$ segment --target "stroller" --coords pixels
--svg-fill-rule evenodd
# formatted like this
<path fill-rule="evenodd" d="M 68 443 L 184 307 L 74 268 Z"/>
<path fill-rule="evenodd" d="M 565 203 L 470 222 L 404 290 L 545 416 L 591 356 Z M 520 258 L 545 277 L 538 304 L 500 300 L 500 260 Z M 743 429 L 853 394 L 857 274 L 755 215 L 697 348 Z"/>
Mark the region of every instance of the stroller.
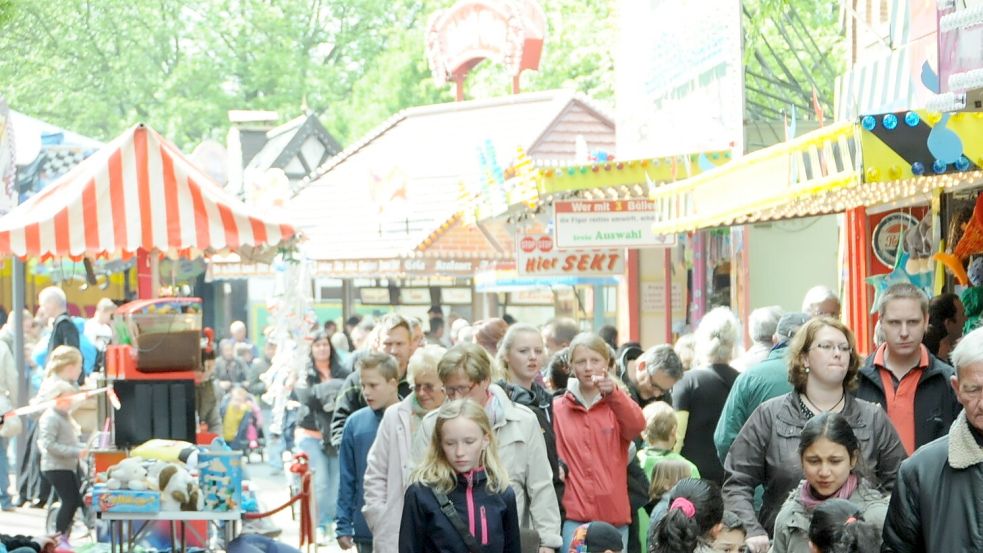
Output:
<path fill-rule="evenodd" d="M 262 462 L 264 447 L 264 436 L 262 428 L 262 415 L 256 399 L 244 388 L 238 386 L 231 389 L 223 398 L 220 405 L 220 412 L 222 420 L 222 434 L 229 447 L 240 452 L 247 457 L 247 463 L 254 452 L 259 454 Z"/>

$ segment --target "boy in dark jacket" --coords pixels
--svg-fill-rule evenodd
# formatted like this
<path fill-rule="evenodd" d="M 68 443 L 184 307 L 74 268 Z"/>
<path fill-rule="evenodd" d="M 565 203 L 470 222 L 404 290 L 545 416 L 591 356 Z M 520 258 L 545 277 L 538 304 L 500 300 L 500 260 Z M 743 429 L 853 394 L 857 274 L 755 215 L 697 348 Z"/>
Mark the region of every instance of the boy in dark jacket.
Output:
<path fill-rule="evenodd" d="M 384 353 L 373 352 L 360 356 L 355 365 L 360 375 L 361 391 L 367 405 L 354 413 L 345 421 L 339 450 L 340 472 L 340 488 L 338 498 L 336 531 L 338 542 L 342 549 L 351 549 L 354 544 L 359 553 L 372 552 L 372 537 L 361 511 L 364 501 L 364 491 L 363 484 L 369 450 L 374 442 L 385 409 L 398 402 L 399 370 L 398 363 L 394 357 Z"/>

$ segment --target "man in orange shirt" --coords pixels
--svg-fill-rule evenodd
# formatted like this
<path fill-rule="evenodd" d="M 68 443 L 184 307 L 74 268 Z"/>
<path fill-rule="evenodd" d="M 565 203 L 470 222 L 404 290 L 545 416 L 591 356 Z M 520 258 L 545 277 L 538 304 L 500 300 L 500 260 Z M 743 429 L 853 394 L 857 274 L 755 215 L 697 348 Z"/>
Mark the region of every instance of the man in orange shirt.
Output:
<path fill-rule="evenodd" d="M 898 283 L 887 289 L 878 307 L 879 318 L 885 341 L 867 361 L 860 371 L 860 384 L 856 397 L 880 404 L 887 411 L 909 456 L 917 448 L 947 434 L 961 407 L 949 382 L 954 373 L 954 369 L 931 354 L 922 343 L 928 320 L 928 299 L 922 291 L 908 283 Z"/>

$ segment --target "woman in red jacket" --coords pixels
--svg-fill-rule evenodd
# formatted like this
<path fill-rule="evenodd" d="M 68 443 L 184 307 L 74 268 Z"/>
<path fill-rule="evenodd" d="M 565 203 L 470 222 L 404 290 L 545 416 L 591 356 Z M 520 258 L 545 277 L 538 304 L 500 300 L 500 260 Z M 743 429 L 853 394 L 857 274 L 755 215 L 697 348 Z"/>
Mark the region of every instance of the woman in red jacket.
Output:
<path fill-rule="evenodd" d="M 574 532 L 579 525 L 592 521 L 603 521 L 618 527 L 627 551 L 628 524 L 632 521 L 627 491 L 627 470 L 629 445 L 644 429 L 645 421 L 641 410 L 611 377 L 612 355 L 609 346 L 596 334 L 584 333 L 577 336 L 570 345 L 570 364 L 575 378 L 570 378 L 566 393 L 554 400 L 554 418 L 558 455 L 568 466 L 563 504 L 567 517 L 562 526 L 563 551 L 567 551 Z"/>

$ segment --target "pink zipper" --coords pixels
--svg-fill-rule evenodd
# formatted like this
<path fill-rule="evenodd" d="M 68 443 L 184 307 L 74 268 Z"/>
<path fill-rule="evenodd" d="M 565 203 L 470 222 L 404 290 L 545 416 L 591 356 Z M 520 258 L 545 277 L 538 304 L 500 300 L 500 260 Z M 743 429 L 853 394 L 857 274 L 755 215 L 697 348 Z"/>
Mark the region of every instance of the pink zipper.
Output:
<path fill-rule="evenodd" d="M 469 524 L 469 528 L 471 535 L 477 537 L 473 494 L 473 471 L 465 475 L 467 482 L 466 495 L 466 499 L 468 511 Z"/>
<path fill-rule="evenodd" d="M 488 545 L 488 534 L 487 523 L 486 510 L 485 506 L 481 506 L 480 511 L 482 531 L 482 545 Z"/>

